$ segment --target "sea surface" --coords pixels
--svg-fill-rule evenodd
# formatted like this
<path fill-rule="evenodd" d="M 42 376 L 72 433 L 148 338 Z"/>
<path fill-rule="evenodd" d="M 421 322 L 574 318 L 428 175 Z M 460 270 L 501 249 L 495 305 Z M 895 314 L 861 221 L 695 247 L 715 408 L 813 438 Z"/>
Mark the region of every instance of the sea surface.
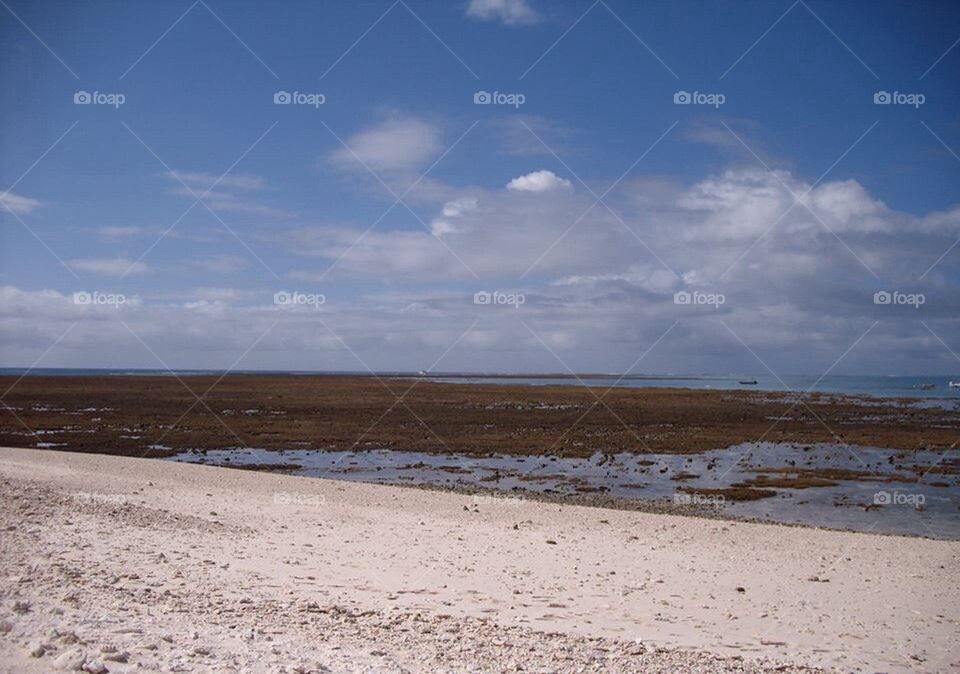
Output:
<path fill-rule="evenodd" d="M 627 375 L 594 373 L 573 375 L 552 373 L 542 374 L 511 374 L 440 372 L 422 373 L 400 372 L 377 372 L 378 377 L 417 377 L 432 381 L 487 384 L 532 385 L 564 385 L 601 387 L 662 387 L 704 389 L 814 392 L 885 397 L 906 397 L 960 400 L 960 388 L 949 387 L 951 380 L 960 384 L 960 371 L 954 375 L 932 376 L 781 375 L 777 377 L 769 373 L 676 375 L 638 374 Z M 224 371 L 214 370 L 101 369 L 0 368 L 0 375 L 31 376 L 177 376 L 221 375 Z M 296 376 L 325 375 L 375 376 L 365 371 L 231 371 L 236 375 L 263 374 Z"/>

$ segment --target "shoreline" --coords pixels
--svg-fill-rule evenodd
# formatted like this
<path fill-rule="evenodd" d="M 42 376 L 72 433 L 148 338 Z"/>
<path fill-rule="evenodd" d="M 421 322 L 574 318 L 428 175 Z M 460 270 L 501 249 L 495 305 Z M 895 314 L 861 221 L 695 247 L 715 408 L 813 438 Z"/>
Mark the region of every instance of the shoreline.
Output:
<path fill-rule="evenodd" d="M 3 612 L 11 630 L 0 636 L 5 661 L 25 665 L 19 671 L 48 671 L 52 659 L 77 648 L 101 658 L 102 646 L 128 652 L 127 664 L 106 661 L 111 673 L 163 666 L 216 667 L 234 656 L 247 671 L 322 662 L 336 671 L 458 669 L 477 664 L 489 671 L 509 670 L 511 662 L 555 667 L 559 671 L 774 671 L 787 661 L 786 672 L 805 666 L 871 671 L 937 671 L 960 665 L 955 637 L 960 621 L 960 543 L 737 522 L 464 495 L 105 455 L 4 448 L 0 452 L 4 536 L 15 543 L 3 547 Z M 26 647 L 48 639 L 55 652 L 31 659 Z M 77 642 L 48 636 L 53 627 Z M 33 604 L 21 614 L 14 610 L 15 601 Z"/>
<path fill-rule="evenodd" d="M 531 490 L 509 491 L 475 485 L 402 482 L 374 482 L 363 480 L 350 480 L 338 477 L 325 477 L 294 474 L 288 470 L 280 470 L 264 467 L 252 468 L 248 466 L 176 461 L 190 465 L 200 465 L 256 473 L 267 473 L 299 478 L 329 480 L 350 483 L 388 486 L 403 489 L 413 489 L 431 492 L 455 494 L 486 499 L 530 501 L 539 503 L 642 513 L 775 526 L 793 527 L 854 534 L 867 533 L 877 536 L 888 536 L 934 540 L 960 541 L 960 539 L 919 533 L 906 533 L 872 530 L 868 532 L 855 528 L 823 525 L 801 522 L 772 520 L 727 512 L 721 507 L 692 503 L 677 503 L 669 499 L 635 498 L 615 496 L 599 493 L 585 493 L 573 494 L 536 492 Z M 154 460 L 176 460 L 169 457 L 158 458 Z"/>

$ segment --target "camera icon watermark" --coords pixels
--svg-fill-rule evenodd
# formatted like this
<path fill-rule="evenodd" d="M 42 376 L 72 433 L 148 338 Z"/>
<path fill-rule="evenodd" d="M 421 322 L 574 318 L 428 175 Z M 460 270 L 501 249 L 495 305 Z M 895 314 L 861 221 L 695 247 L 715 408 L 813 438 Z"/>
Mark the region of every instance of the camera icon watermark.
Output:
<path fill-rule="evenodd" d="M 703 506 L 721 509 L 726 503 L 726 498 L 721 494 L 706 494 L 682 492 L 677 492 L 673 494 L 673 504 L 680 506 Z"/>
<path fill-rule="evenodd" d="M 91 92 L 81 90 L 74 93 L 72 102 L 76 105 L 105 105 L 112 106 L 116 109 L 125 103 L 125 95 L 121 93 L 105 93 L 97 91 Z"/>
<path fill-rule="evenodd" d="M 926 499 L 924 494 L 920 493 L 905 493 L 897 491 L 890 492 L 882 490 L 875 493 L 873 500 L 874 505 L 882 506 L 893 505 L 902 505 L 917 508 L 924 507 Z"/>
<path fill-rule="evenodd" d="M 315 507 L 320 507 L 326 505 L 326 499 L 324 495 L 310 494 L 304 494 L 288 492 L 275 492 L 273 495 L 273 503 L 276 505 L 289 505 Z"/>
<path fill-rule="evenodd" d="M 74 494 L 74 498 L 82 502 L 104 504 L 123 507 L 127 505 L 129 500 L 124 494 L 109 494 L 97 492 L 88 492 L 82 491 Z"/>
<path fill-rule="evenodd" d="M 321 93 L 307 93 L 296 91 L 291 92 L 283 91 L 276 91 L 273 96 L 273 101 L 275 105 L 305 105 L 314 107 L 316 109 L 325 103 L 325 95 Z"/>
<path fill-rule="evenodd" d="M 905 93 L 897 91 L 889 92 L 881 90 L 874 93 L 873 98 L 874 105 L 905 105 L 914 107 L 916 109 L 925 103 L 926 99 L 925 95 L 920 93 Z"/>
<path fill-rule="evenodd" d="M 473 299 L 474 305 L 507 306 L 512 306 L 517 309 L 525 303 L 525 295 L 521 293 L 507 293 L 496 290 L 491 292 L 487 291 L 479 291 L 474 294 Z"/>
<path fill-rule="evenodd" d="M 697 91 L 691 92 L 681 90 L 674 93 L 673 98 L 674 105 L 703 105 L 712 106 L 716 109 L 725 103 L 726 99 L 725 95 L 721 93 L 706 93 Z"/>
<path fill-rule="evenodd" d="M 520 93 L 504 93 L 496 91 L 490 92 L 481 90 L 474 93 L 473 98 L 474 105 L 505 105 L 512 106 L 516 109 L 524 104 L 526 100 L 525 95 Z"/>
<path fill-rule="evenodd" d="M 298 291 L 279 291 L 274 294 L 273 300 L 275 305 L 285 307 L 311 306 L 318 309 L 327 302 L 325 295 L 318 293 L 305 293 Z"/>
<path fill-rule="evenodd" d="M 876 291 L 873 296 L 873 302 L 875 305 L 888 306 L 913 306 L 916 310 L 925 303 L 925 295 L 921 293 L 906 293 L 898 291 Z"/>
<path fill-rule="evenodd" d="M 690 292 L 688 291 L 676 291 L 673 297 L 674 304 L 678 305 L 701 306 L 712 306 L 717 309 L 726 302 L 725 294 L 719 293 L 706 293 L 699 291 Z"/>
<path fill-rule="evenodd" d="M 520 507 L 525 503 L 524 499 L 515 496 L 503 495 L 473 494 L 472 499 L 473 507 L 486 506 L 501 506 Z"/>
<path fill-rule="evenodd" d="M 98 291 L 78 291 L 73 293 L 73 304 L 81 306 L 111 306 L 118 309 L 127 303 L 127 299 L 125 295 L 120 293 L 106 293 Z"/>

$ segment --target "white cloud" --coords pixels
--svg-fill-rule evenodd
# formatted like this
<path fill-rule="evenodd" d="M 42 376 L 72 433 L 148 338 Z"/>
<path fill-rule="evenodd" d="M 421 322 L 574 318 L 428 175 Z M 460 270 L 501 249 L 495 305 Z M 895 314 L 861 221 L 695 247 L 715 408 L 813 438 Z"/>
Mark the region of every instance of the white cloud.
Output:
<path fill-rule="evenodd" d="M 467 15 L 473 18 L 490 21 L 499 20 L 508 25 L 532 24 L 540 20 L 540 15 L 528 4 L 527 0 L 470 0 L 467 10 Z"/>
<path fill-rule="evenodd" d="M 249 193 L 264 190 L 266 183 L 261 177 L 243 174 L 219 176 L 203 172 L 168 171 L 164 176 L 175 183 L 173 193 L 193 200 L 202 197 L 204 203 L 213 211 L 227 211 L 253 214 L 268 217 L 285 218 L 294 215 L 287 211 L 255 201 Z"/>
<path fill-rule="evenodd" d="M 221 188 L 243 190 L 261 190 L 266 186 L 263 178 L 247 174 L 228 174 L 224 176 L 219 176 L 204 172 L 168 171 L 165 175 L 170 179 L 187 184 L 193 189 L 199 191 L 204 191 L 215 186 Z"/>
<path fill-rule="evenodd" d="M 244 257 L 229 255 L 215 255 L 191 260 L 187 263 L 193 267 L 205 271 L 215 273 L 230 273 L 242 270 L 250 266 L 250 260 Z"/>
<path fill-rule="evenodd" d="M 421 166 L 442 152 L 441 133 L 436 126 L 419 119 L 407 117 L 386 120 L 347 138 L 344 142 L 349 148 L 339 147 L 329 157 L 338 168 L 351 171 L 365 171 L 364 164 L 375 171 L 393 172 L 410 170 Z"/>
<path fill-rule="evenodd" d="M 290 212 L 257 202 L 225 191 L 215 190 L 208 192 L 194 191 L 181 187 L 174 188 L 173 193 L 195 200 L 202 196 L 204 202 L 214 211 L 228 211 L 254 214 L 269 217 L 285 218 L 293 216 Z"/>
<path fill-rule="evenodd" d="M 456 232 L 460 230 L 460 221 L 464 215 L 476 210 L 478 206 L 477 198 L 469 197 L 459 199 L 447 202 L 442 209 L 440 217 L 434 219 L 431 223 L 431 230 L 434 236 L 440 237 L 447 234 Z"/>
<path fill-rule="evenodd" d="M 99 236 L 105 239 L 117 239 L 133 237 L 147 233 L 148 229 L 138 226 L 104 226 L 98 228 L 97 232 Z"/>
<path fill-rule="evenodd" d="M 542 192 L 560 189 L 569 189 L 573 186 L 570 181 L 559 177 L 551 171 L 547 170 L 540 170 L 513 179 L 506 185 L 507 189 L 517 191 Z"/>
<path fill-rule="evenodd" d="M 8 191 L 0 192 L 0 203 L 11 211 L 18 214 L 28 214 L 43 204 L 38 200 L 23 196 Z"/>
<path fill-rule="evenodd" d="M 584 190 L 559 189 L 542 198 L 517 190 L 435 185 L 429 231 L 407 217 L 389 219 L 367 232 L 367 222 L 270 230 L 270 241 L 296 258 L 283 286 L 325 294 L 324 320 L 371 368 L 382 369 L 428 367 L 478 317 L 483 322 L 444 359 L 445 369 L 557 370 L 563 366 L 515 319 L 519 316 L 575 370 L 615 370 L 628 366 L 677 320 L 681 321 L 644 362 L 644 371 L 756 371 L 757 359 L 718 322 L 722 318 L 775 372 L 824 372 L 875 320 L 881 323 L 843 361 L 843 371 L 945 372 L 953 356 L 918 323 L 921 318 L 950 345 L 960 333 L 955 248 L 923 281 L 919 278 L 960 236 L 960 206 L 918 216 L 890 208 L 854 180 L 825 181 L 816 186 L 787 170 L 775 174 L 741 166 L 686 185 L 656 178 L 627 179 L 604 198 L 616 216 Z M 115 319 L 119 315 L 172 366 L 225 368 L 279 318 L 281 323 L 244 363 L 251 367 L 346 369 L 352 356 L 312 322 L 315 312 L 280 312 L 272 302 L 273 284 L 250 288 L 170 291 L 166 297 L 154 293 L 148 306 L 78 313 L 66 292 L 15 290 L 0 296 L 0 331 L 9 336 L 2 356 L 10 364 L 30 363 L 79 316 L 81 324 L 45 363 L 89 366 L 101 352 L 147 367 L 153 364 Z M 923 308 L 877 307 L 872 298 L 879 285 L 857 256 L 881 276 L 884 288 L 926 294 Z M 497 289 L 526 295 L 521 312 L 474 305 L 472 292 Z M 677 307 L 672 293 L 684 289 L 723 293 L 727 301 L 719 308 Z M 127 270 L 129 259 L 76 259 L 77 270 L 116 275 Z M 213 257 L 208 263 L 227 270 L 241 258 Z M 801 204 L 792 197 L 809 192 Z"/>
<path fill-rule="evenodd" d="M 122 257 L 116 258 L 86 258 L 67 260 L 68 266 L 76 270 L 106 276 L 122 276 L 126 274 L 143 274 L 151 271 L 145 263 Z"/>

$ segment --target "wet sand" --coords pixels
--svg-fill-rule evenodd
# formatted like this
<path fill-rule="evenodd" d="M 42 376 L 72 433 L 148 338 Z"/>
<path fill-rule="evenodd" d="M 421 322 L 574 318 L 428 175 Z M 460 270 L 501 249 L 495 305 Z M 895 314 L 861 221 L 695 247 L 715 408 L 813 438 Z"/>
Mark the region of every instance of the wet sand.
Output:
<path fill-rule="evenodd" d="M 795 671 L 800 664 L 848 671 L 945 671 L 960 667 L 960 543 L 732 522 L 425 491 L 104 455 L 0 448 L 0 584 L 0 660 L 9 671 L 48 672 L 58 663 L 102 664 L 110 671 L 298 671 L 515 671 L 518 663 L 530 671 L 639 671 L 660 672 Z M 782 669 L 763 658 L 795 663 Z"/>
<path fill-rule="evenodd" d="M 52 376 L 0 377 L 0 390 L 14 386 L 4 397 L 5 413 L 0 416 L 0 444 L 25 445 L 136 456 L 170 456 L 180 450 L 244 447 L 271 449 L 362 449 L 381 448 L 438 453 L 590 456 L 595 453 L 696 453 L 754 441 L 806 443 L 828 442 L 906 450 L 950 448 L 956 441 L 960 417 L 955 411 L 914 405 L 908 400 L 884 400 L 815 394 L 802 397 L 784 393 L 654 388 L 624 388 L 442 383 L 413 379 L 303 375 L 243 375 L 223 376 Z"/>

